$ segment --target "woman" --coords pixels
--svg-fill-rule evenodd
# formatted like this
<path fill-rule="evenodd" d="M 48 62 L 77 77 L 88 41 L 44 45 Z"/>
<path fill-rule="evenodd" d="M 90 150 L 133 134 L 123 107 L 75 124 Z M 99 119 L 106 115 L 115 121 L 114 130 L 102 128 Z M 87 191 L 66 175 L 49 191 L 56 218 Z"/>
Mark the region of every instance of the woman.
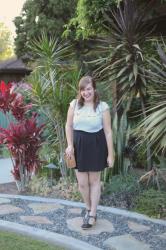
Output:
<path fill-rule="evenodd" d="M 113 152 L 113 148 L 110 113 L 108 104 L 99 100 L 95 82 L 93 78 L 89 76 L 81 77 L 79 84 L 78 99 L 74 99 L 70 104 L 67 115 L 66 130 L 67 145 L 66 152 L 67 157 L 71 157 L 74 153 L 76 160 L 76 170 L 75 170 L 79 188 L 86 206 L 86 212 L 83 220 L 82 229 L 87 229 L 92 227 L 96 221 L 96 212 L 100 197 L 101 190 L 100 177 L 101 172 L 106 167 L 112 168 L 114 160 Z"/>

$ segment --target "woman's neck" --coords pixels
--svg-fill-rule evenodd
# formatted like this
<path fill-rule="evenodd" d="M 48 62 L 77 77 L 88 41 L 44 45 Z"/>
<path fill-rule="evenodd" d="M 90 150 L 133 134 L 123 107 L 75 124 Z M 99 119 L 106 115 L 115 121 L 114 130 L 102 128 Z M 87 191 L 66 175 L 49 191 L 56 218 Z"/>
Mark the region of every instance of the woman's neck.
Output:
<path fill-rule="evenodd" d="M 93 101 L 85 102 L 84 100 L 84 106 L 93 106 Z"/>

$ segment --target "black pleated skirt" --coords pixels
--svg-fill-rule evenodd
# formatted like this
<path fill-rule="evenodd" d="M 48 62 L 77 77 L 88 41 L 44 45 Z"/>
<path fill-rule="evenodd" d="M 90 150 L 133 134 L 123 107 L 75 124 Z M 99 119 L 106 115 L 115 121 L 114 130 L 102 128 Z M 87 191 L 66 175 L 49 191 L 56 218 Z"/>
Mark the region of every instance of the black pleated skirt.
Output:
<path fill-rule="evenodd" d="M 75 155 L 76 161 L 76 168 L 79 172 L 100 171 L 105 170 L 103 169 L 107 167 L 107 157 L 108 153 L 106 140 L 105 135 L 103 129 L 97 132 L 93 133 L 77 130 L 74 130 L 73 134 Z"/>

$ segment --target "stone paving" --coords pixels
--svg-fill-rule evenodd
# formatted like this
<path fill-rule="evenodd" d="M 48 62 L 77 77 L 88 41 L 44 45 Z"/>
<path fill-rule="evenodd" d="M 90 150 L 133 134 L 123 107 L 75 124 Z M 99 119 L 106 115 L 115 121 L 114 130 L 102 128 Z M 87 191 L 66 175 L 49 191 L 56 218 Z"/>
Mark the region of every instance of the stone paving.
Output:
<path fill-rule="evenodd" d="M 166 250 L 166 221 L 152 220 L 146 220 L 135 217 L 125 216 L 123 214 L 123 209 L 121 215 L 119 214 L 109 212 L 109 209 L 105 210 L 100 207 L 98 211 L 98 218 L 95 226 L 88 230 L 81 230 L 82 216 L 84 210 L 83 206 L 78 207 L 78 203 L 72 203 L 69 202 L 65 204 L 55 200 L 52 202 L 29 200 L 18 198 L 20 197 L 13 196 L 13 198 L 0 198 L 0 220 L 3 220 L 31 226 L 62 234 L 81 240 L 99 248 L 99 249 L 112 250 Z M 73 205 L 76 204 L 76 207 Z"/>
<path fill-rule="evenodd" d="M 14 181 L 13 175 L 12 175 L 11 171 L 13 167 L 11 159 L 0 159 L 0 184 L 9 183 Z"/>

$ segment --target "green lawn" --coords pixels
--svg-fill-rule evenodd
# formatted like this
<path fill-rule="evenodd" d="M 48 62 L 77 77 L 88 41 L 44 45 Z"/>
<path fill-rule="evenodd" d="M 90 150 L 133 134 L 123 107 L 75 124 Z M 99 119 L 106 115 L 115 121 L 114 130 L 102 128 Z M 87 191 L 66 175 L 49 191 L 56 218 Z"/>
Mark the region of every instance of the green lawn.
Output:
<path fill-rule="evenodd" d="M 64 250 L 66 249 L 56 246 L 50 245 L 41 241 L 32 239 L 32 238 L 21 235 L 15 233 L 0 231 L 0 250 Z"/>

